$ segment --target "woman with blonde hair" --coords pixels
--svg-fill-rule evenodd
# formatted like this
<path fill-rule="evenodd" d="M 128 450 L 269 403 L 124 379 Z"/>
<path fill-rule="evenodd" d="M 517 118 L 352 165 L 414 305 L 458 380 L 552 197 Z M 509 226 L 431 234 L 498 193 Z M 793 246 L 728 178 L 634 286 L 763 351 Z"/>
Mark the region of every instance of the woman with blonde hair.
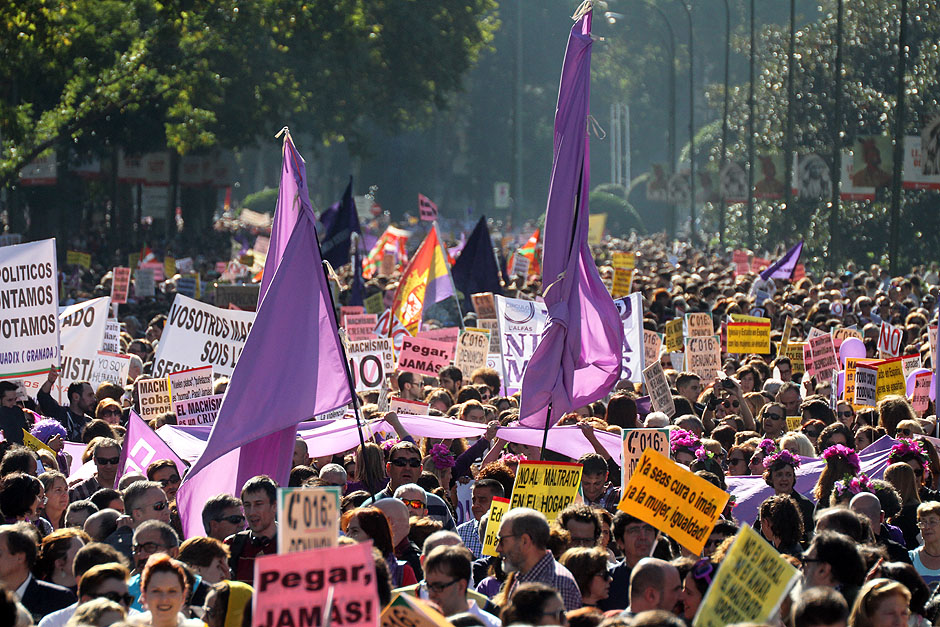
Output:
<path fill-rule="evenodd" d="M 896 581 L 882 578 L 878 578 L 867 582 L 860 591 L 854 602 L 848 623 L 850 627 L 907 627 L 910 612 L 909 606 L 910 598 L 910 593 L 904 585 Z"/>
<path fill-rule="evenodd" d="M 804 457 L 816 457 L 816 452 L 811 441 L 805 434 L 798 432 L 789 432 L 780 438 L 779 445 L 782 450 L 787 450 L 796 455 Z"/>

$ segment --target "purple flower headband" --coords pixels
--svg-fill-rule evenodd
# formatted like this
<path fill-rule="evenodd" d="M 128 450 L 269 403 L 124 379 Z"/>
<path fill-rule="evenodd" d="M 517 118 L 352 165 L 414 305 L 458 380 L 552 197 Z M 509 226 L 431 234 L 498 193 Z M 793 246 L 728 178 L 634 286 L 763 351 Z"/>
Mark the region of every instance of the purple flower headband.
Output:
<path fill-rule="evenodd" d="M 386 454 L 390 451 L 392 447 L 401 442 L 400 438 L 390 438 L 385 440 L 381 443 L 381 447 Z"/>
<path fill-rule="evenodd" d="M 903 438 L 898 440 L 891 448 L 888 458 L 889 464 L 904 461 L 904 457 L 916 457 L 921 463 L 926 471 L 928 464 L 927 457 L 919 441 L 912 439 Z"/>
<path fill-rule="evenodd" d="M 832 457 L 843 457 L 848 464 L 852 467 L 855 473 L 860 473 L 860 461 L 856 452 L 852 449 L 841 444 L 837 444 L 826 448 L 822 455 L 822 456 L 827 462 Z"/>
<path fill-rule="evenodd" d="M 680 451 L 686 452 L 694 454 L 701 445 L 698 437 L 692 432 L 682 429 L 677 428 L 670 431 L 670 450 L 674 454 Z"/>
<path fill-rule="evenodd" d="M 799 458 L 786 449 L 783 449 L 767 457 L 763 461 L 763 467 L 768 470 L 777 464 L 784 464 L 792 466 L 794 469 L 800 466 L 801 462 Z"/>
<path fill-rule="evenodd" d="M 847 492 L 854 495 L 864 492 L 875 492 L 871 484 L 870 479 L 863 473 L 857 476 L 846 475 L 842 480 L 836 481 L 832 486 L 837 498 L 841 498 Z"/>
<path fill-rule="evenodd" d="M 708 450 L 704 446 L 700 446 L 695 452 L 695 456 L 697 460 L 702 461 L 714 457 L 714 453 Z"/>
<path fill-rule="evenodd" d="M 451 468 L 455 466 L 455 457 L 448 447 L 440 443 L 433 446 L 430 452 L 430 456 L 432 459 L 435 466 L 439 469 Z"/>
<path fill-rule="evenodd" d="M 772 439 L 766 438 L 759 443 L 758 448 L 762 451 L 765 456 L 773 456 L 778 450 L 776 443 Z"/>
<path fill-rule="evenodd" d="M 523 454 L 504 453 L 498 460 L 507 464 L 517 464 L 523 461 L 527 461 L 527 457 Z"/>

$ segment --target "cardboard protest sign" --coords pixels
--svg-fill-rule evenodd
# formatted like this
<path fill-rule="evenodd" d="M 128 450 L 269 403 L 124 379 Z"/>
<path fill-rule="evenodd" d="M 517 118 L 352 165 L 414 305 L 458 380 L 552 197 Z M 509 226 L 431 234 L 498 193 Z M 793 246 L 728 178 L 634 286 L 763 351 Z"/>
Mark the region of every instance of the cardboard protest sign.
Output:
<path fill-rule="evenodd" d="M 441 369 L 449 365 L 453 354 L 453 346 L 445 342 L 420 338 L 404 338 L 399 355 L 397 370 L 402 371 L 408 371 L 431 376 L 437 376 Z"/>
<path fill-rule="evenodd" d="M 922 366 L 920 354 L 913 354 L 901 357 L 904 377 L 906 379 L 909 374 L 921 368 Z"/>
<path fill-rule="evenodd" d="M 115 383 L 123 387 L 126 383 L 130 362 L 130 356 L 101 351 L 97 351 L 94 359 L 92 368 L 88 380 L 94 390 L 102 383 L 107 382 Z"/>
<path fill-rule="evenodd" d="M 177 424 L 182 425 L 204 425 L 214 423 L 223 398 L 224 394 L 219 394 L 192 398 L 180 401 L 173 401 L 173 411 L 177 417 Z"/>
<path fill-rule="evenodd" d="M 130 282 L 131 269 L 128 267 L 114 267 L 112 272 L 111 301 L 114 304 L 126 304 Z"/>
<path fill-rule="evenodd" d="M 363 315 L 364 311 L 364 307 L 359 305 L 340 305 L 340 311 L 341 317 L 343 321 L 343 326 L 346 326 L 347 322 L 346 319 L 351 316 Z"/>
<path fill-rule="evenodd" d="M 779 345 L 778 354 L 785 354 L 787 346 L 790 342 L 791 331 L 792 327 L 792 317 L 788 315 L 785 320 L 784 327 Z"/>
<path fill-rule="evenodd" d="M 345 332 L 350 341 L 360 341 L 375 337 L 374 332 L 374 325 L 365 324 L 365 325 L 358 324 L 346 325 Z"/>
<path fill-rule="evenodd" d="M 387 337 L 371 337 L 366 339 L 350 341 L 347 345 L 347 351 L 352 352 L 365 353 L 378 352 L 382 354 L 383 367 L 386 373 L 391 373 L 395 368 L 395 354 L 392 340 Z"/>
<path fill-rule="evenodd" d="M 843 327 L 832 330 L 833 343 L 836 350 L 838 350 L 845 339 L 854 338 L 863 339 L 862 334 L 857 328 L 851 328 Z"/>
<path fill-rule="evenodd" d="M 481 553 L 487 556 L 497 556 L 495 548 L 502 517 L 508 511 L 510 504 L 510 499 L 498 497 L 493 497 L 487 520 L 484 543 Z"/>
<path fill-rule="evenodd" d="M 443 328 L 424 330 L 419 331 L 416 337 L 421 338 L 434 340 L 448 343 L 453 351 L 455 347 L 461 331 L 460 327 L 446 327 Z"/>
<path fill-rule="evenodd" d="M 155 272 L 153 268 L 149 268 L 139 267 L 134 274 L 134 278 L 135 296 L 139 299 L 141 298 L 154 297 L 155 293 Z"/>
<path fill-rule="evenodd" d="M 158 282 L 165 280 L 164 267 L 163 262 L 157 261 L 141 262 L 137 271 L 153 269 L 153 279 Z"/>
<path fill-rule="evenodd" d="M 823 334 L 809 339 L 809 344 L 812 357 L 812 373 L 822 381 L 827 382 L 831 379 L 831 374 L 833 370 L 839 370 L 839 361 L 834 349 L 832 341 L 832 336 L 829 334 Z"/>
<path fill-rule="evenodd" d="M 657 359 L 643 371 L 643 376 L 646 386 L 646 391 L 650 398 L 654 411 L 659 411 L 665 413 L 670 417 L 674 416 L 676 410 L 669 384 L 661 364 Z"/>
<path fill-rule="evenodd" d="M 799 431 L 801 426 L 802 420 L 802 416 L 786 416 L 787 428 L 787 432 L 795 431 Z"/>
<path fill-rule="evenodd" d="M 214 291 L 215 295 L 214 302 L 216 307 L 226 309 L 231 305 L 237 306 L 240 310 L 247 311 L 255 311 L 257 307 L 260 288 L 260 284 L 234 285 L 214 284 Z"/>
<path fill-rule="evenodd" d="M 278 488 L 277 497 L 277 506 L 279 526 L 278 541 L 278 553 L 283 554 L 336 546 L 338 542 L 341 494 L 339 487 L 312 487 L 292 488 Z"/>
<path fill-rule="evenodd" d="M 534 461 L 528 460 L 519 462 L 512 493 L 510 509 L 517 507 L 528 507 L 543 513 L 548 520 L 554 520 L 559 512 L 572 503 L 579 493 L 583 465 L 577 463 Z"/>
<path fill-rule="evenodd" d="M 915 375 L 913 392 L 911 396 L 911 403 L 914 410 L 920 414 L 927 411 L 929 402 L 929 396 L 930 390 L 933 380 L 933 373 L 929 372 L 923 372 Z"/>
<path fill-rule="evenodd" d="M 693 620 L 694 627 L 720 627 L 731 624 L 769 622 L 779 608 L 786 593 L 799 577 L 801 573 L 783 558 L 781 554 L 745 523 L 741 528 L 712 581 Z"/>
<path fill-rule="evenodd" d="M 623 462 L 621 469 L 622 478 L 621 485 L 627 485 L 635 470 L 636 466 L 646 449 L 652 449 L 668 457 L 670 452 L 669 429 L 642 428 L 640 429 L 622 429 L 622 440 Z"/>
<path fill-rule="evenodd" d="M 624 331 L 624 337 L 620 378 L 634 382 L 642 382 L 643 361 L 645 354 L 642 301 L 642 296 L 640 292 L 614 301 L 621 319 Z"/>
<path fill-rule="evenodd" d="M 68 250 L 66 257 L 66 265 L 78 265 L 87 269 L 90 269 L 91 265 L 91 255 L 88 253 L 79 252 L 79 251 Z"/>
<path fill-rule="evenodd" d="M 479 319 L 495 319 L 497 315 L 494 295 L 490 292 L 471 294 L 471 301 L 475 311 Z"/>
<path fill-rule="evenodd" d="M 644 339 L 644 364 L 649 365 L 653 362 L 658 361 L 661 353 L 663 342 L 663 336 L 657 332 L 643 329 Z"/>
<path fill-rule="evenodd" d="M 603 235 L 605 229 L 607 217 L 607 213 L 603 213 L 599 214 L 593 214 L 589 215 L 588 235 L 587 240 L 589 245 L 599 245 L 602 243 Z"/>
<path fill-rule="evenodd" d="M 357 351 L 347 350 L 347 356 L 357 393 L 381 388 L 385 381 L 387 373 L 391 372 L 386 370 L 382 351 L 378 350 Z"/>
<path fill-rule="evenodd" d="M 681 317 L 665 322 L 665 335 L 666 351 L 670 353 L 683 351 L 683 321 Z"/>
<path fill-rule="evenodd" d="M 179 276 L 176 280 L 176 292 L 197 299 L 201 297 L 201 286 L 199 274 L 185 274 L 187 275 Z"/>
<path fill-rule="evenodd" d="M 715 381 L 717 371 L 722 369 L 720 355 L 721 350 L 719 336 L 715 335 L 707 337 L 685 337 L 685 351 L 686 359 L 685 370 L 696 373 L 701 378 L 703 386 Z"/>
<path fill-rule="evenodd" d="M 855 372 L 854 398 L 853 407 L 874 407 L 877 400 L 878 368 L 873 364 L 857 364 Z"/>
<path fill-rule="evenodd" d="M 393 411 L 400 415 L 428 415 L 429 404 L 421 401 L 415 401 L 407 400 L 396 397 L 389 398 L 389 411 Z"/>
<path fill-rule="evenodd" d="M 467 375 L 478 368 L 485 367 L 489 350 L 490 338 L 490 332 L 486 330 L 467 327 L 460 336 L 457 343 L 454 365 Z"/>
<path fill-rule="evenodd" d="M 630 480 L 623 490 L 624 495 L 617 508 L 644 521 L 668 535 L 694 554 L 700 554 L 715 523 L 730 498 L 729 493 L 688 471 L 658 452 L 648 448 L 642 455 Z"/>
<path fill-rule="evenodd" d="M 3 287 L 0 297 L 0 378 L 22 380 L 30 396 L 35 396 L 52 366 L 60 366 L 60 348 L 58 308 L 58 288 L 55 243 L 54 238 L 31 243 L 0 247 L 0 283 Z"/>
<path fill-rule="evenodd" d="M 770 354 L 770 336 L 771 324 L 769 318 L 764 322 L 732 322 L 727 325 L 727 353 L 743 353 Z"/>
<path fill-rule="evenodd" d="M 902 358 L 897 357 L 895 358 L 881 361 L 873 364 L 877 369 L 876 400 L 880 400 L 885 397 L 891 395 L 896 395 L 905 396 L 906 392 L 906 386 Z"/>
<path fill-rule="evenodd" d="M 153 376 L 163 377 L 170 373 L 205 365 L 212 365 L 214 373 L 231 377 L 238 358 L 242 351 L 255 318 L 255 312 L 220 309 L 182 295 L 177 294 L 167 317 L 163 333 L 154 358 Z"/>
<path fill-rule="evenodd" d="M 136 383 L 140 409 L 139 414 L 146 422 L 160 414 L 172 411 L 172 405 L 167 378 L 140 379 Z"/>
<path fill-rule="evenodd" d="M 686 337 L 707 337 L 713 335 L 715 332 L 712 318 L 710 314 L 701 312 L 687 313 L 685 317 L 685 331 Z"/>
<path fill-rule="evenodd" d="M 511 276 L 528 277 L 529 269 L 531 262 L 531 260 L 521 254 L 515 254 L 513 257 L 513 265 L 510 274 Z"/>
<path fill-rule="evenodd" d="M 55 451 L 39 439 L 31 434 L 26 429 L 22 429 L 23 437 L 23 444 L 37 453 L 44 450 L 55 455 Z"/>
<path fill-rule="evenodd" d="M 115 319 L 106 319 L 104 338 L 102 344 L 102 350 L 106 352 L 117 353 L 121 353 L 120 334 L 120 323 Z"/>
<path fill-rule="evenodd" d="M 383 295 L 381 292 L 377 292 L 363 299 L 365 311 L 368 313 L 377 315 L 383 311 Z"/>
<path fill-rule="evenodd" d="M 928 325 L 928 340 L 930 348 L 931 364 L 936 368 L 937 360 L 936 355 L 938 354 L 936 349 L 937 345 L 938 325 Z"/>
<path fill-rule="evenodd" d="M 903 332 L 902 330 L 886 322 L 882 321 L 878 338 L 877 349 L 883 356 L 892 357 L 896 357 L 900 355 Z"/>
<path fill-rule="evenodd" d="M 393 599 L 383 611 L 380 618 L 382 627 L 451 627 L 451 623 L 443 615 L 422 599 L 407 593 L 397 593 Z"/>
<path fill-rule="evenodd" d="M 344 314 L 344 322 L 343 326 L 348 328 L 349 326 L 356 325 L 367 325 L 374 329 L 378 321 L 376 314 L 366 314 L 361 313 L 357 314 Z"/>
<path fill-rule="evenodd" d="M 790 342 L 786 347 L 786 351 L 779 351 L 791 360 L 791 371 L 794 375 L 806 373 L 806 366 L 804 358 L 804 348 L 808 346 L 808 342 Z"/>
<path fill-rule="evenodd" d="M 632 252 L 626 252 L 618 251 L 612 253 L 611 260 L 611 265 L 615 270 L 618 269 L 630 270 L 635 268 L 636 253 Z"/>
<path fill-rule="evenodd" d="M 172 401 L 176 402 L 213 395 L 213 376 L 212 365 L 198 368 L 190 369 L 172 373 L 167 376 Z"/>
<path fill-rule="evenodd" d="M 498 325 L 498 320 L 494 319 L 478 319 L 476 324 L 478 329 L 489 331 L 489 340 L 488 355 L 496 355 L 498 361 L 500 356 L 500 337 Z M 495 369 L 497 370 L 501 367 L 498 363 Z"/>
<path fill-rule="evenodd" d="M 437 205 L 421 193 L 418 194 L 420 219 L 424 221 L 433 221 L 437 219 L 438 215 L 438 209 Z"/>
<path fill-rule="evenodd" d="M 371 541 L 299 552 L 260 556 L 255 559 L 253 625 L 264 626 L 287 625 L 324 626 L 328 620 L 334 625 L 349 627 L 378 627 L 381 608 L 378 601 Z"/>
<path fill-rule="evenodd" d="M 735 276 L 747 274 L 750 270 L 750 262 L 748 253 L 742 250 L 734 250 L 732 256 L 732 262 L 735 268 L 734 273 Z"/>
<path fill-rule="evenodd" d="M 610 292 L 613 298 L 619 298 L 625 296 L 631 292 L 634 269 L 629 269 L 614 268 L 613 280 Z"/>
<path fill-rule="evenodd" d="M 496 296 L 497 318 L 499 322 L 500 348 L 502 362 L 503 382 L 508 394 L 520 389 L 525 368 L 534 353 L 547 317 L 547 307 L 542 303 Z"/>

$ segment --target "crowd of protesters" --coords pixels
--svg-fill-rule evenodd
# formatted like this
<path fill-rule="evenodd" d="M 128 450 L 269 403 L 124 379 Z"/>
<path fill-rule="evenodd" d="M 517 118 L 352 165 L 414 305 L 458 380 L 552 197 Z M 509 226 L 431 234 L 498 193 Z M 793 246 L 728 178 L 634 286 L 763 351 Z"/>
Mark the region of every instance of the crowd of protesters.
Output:
<path fill-rule="evenodd" d="M 914 268 L 907 276 L 891 277 L 880 267 L 849 267 L 838 273 L 813 273 L 797 281 L 760 282 L 772 295 L 759 306 L 773 325 L 770 355 L 722 355 L 726 384 L 712 384 L 694 373 L 675 370 L 667 354 L 662 357 L 677 409 L 673 417 L 645 410 L 636 400 L 647 392 L 638 384 L 622 381 L 610 396 L 562 417 L 560 424 L 577 424 L 590 443 L 596 430 L 613 432 L 645 426 L 669 427 L 672 459 L 724 490 L 729 477 L 760 474 L 774 493 L 761 503 L 754 529 L 803 573 L 772 624 L 877 626 L 939 624 L 940 609 L 940 457 L 930 436 L 938 431 L 933 406 L 916 413 L 907 397 L 889 397 L 864 410 L 843 402 L 831 409 L 828 384 L 797 374 L 788 358 L 775 353 L 788 317 L 793 341 L 806 338 L 810 330 L 857 326 L 870 358 L 875 356 L 879 324 L 884 320 L 903 330 L 904 354 L 920 353 L 924 367 L 932 368 L 928 325 L 935 322 L 940 279 L 935 268 Z M 451 365 L 434 378 L 399 372 L 389 380 L 393 395 L 429 403 L 429 413 L 487 425 L 477 441 L 410 437 L 393 412 L 383 416 L 398 432 L 376 436 L 356 449 L 323 458 L 310 458 L 302 439 L 294 451 L 291 486 L 338 486 L 343 490 L 340 543 L 373 542 L 379 599 L 387 604 L 394 590 L 429 600 L 453 625 L 690 625 L 741 524 L 730 505 L 716 524 L 701 555 L 694 555 L 644 521 L 620 511 L 620 465 L 602 446 L 576 460 L 545 450 L 545 459 L 582 463 L 581 499 L 551 520 L 533 509 L 513 508 L 501 519 L 494 558 L 481 554 L 492 499 L 511 495 L 518 462 L 541 457 L 539 448 L 500 441 L 495 432 L 518 420 L 518 393 L 505 396 L 498 371 L 486 368 L 464 373 Z M 183 625 L 236 626 L 251 624 L 253 560 L 277 551 L 277 482 L 263 475 L 248 480 L 238 495 L 220 494 L 206 502 L 201 513 L 206 536 L 185 538 L 174 499 L 182 478 L 172 460 L 154 460 L 142 473 L 117 474 L 135 377 L 147 376 L 166 319 L 154 304 L 170 305 L 174 279 L 160 285 L 158 299 L 121 306 L 122 350 L 134 358 L 128 385 L 73 383 L 62 405 L 49 394 L 58 376 L 54 370 L 35 398 L 20 398 L 15 384 L 1 381 L 0 514 L 0 625 Z M 611 240 L 594 252 L 602 277 L 611 279 L 610 252 L 624 250 L 637 252 L 633 289 L 643 294 L 645 328 L 662 333 L 666 322 L 690 312 L 710 312 L 716 330 L 730 313 L 748 314 L 755 308 L 755 273 L 735 274 L 730 256 L 653 239 Z M 862 474 L 859 453 L 884 436 L 893 438 L 882 479 Z M 92 477 L 70 482 L 64 441 L 83 442 L 96 470 Z M 808 458 L 823 458 L 825 466 L 811 492 L 796 492 L 796 469 Z M 74 301 L 108 292 L 108 278 L 86 275 L 67 288 Z M 535 297 L 541 288 L 538 275 L 509 278 L 505 295 Z M 462 522 L 457 513 L 458 489 L 471 486 L 471 511 Z M 361 394 L 363 418 L 382 417 L 374 394 Z M 369 280 L 366 294 L 395 288 L 394 276 Z M 23 445 L 21 426 L 50 447 L 37 451 Z M 151 428 L 176 422 L 169 413 L 151 422 Z M 800 416 L 799 427 L 787 428 L 791 416 Z"/>

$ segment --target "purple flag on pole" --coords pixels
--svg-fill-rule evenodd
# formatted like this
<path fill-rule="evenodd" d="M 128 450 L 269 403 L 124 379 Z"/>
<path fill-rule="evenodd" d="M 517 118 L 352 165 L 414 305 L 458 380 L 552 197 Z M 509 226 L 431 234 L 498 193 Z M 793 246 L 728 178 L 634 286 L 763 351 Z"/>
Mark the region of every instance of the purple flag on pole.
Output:
<path fill-rule="evenodd" d="M 548 318 L 538 345 L 524 373 L 520 411 L 522 425 L 540 428 L 557 421 L 564 413 L 604 397 L 616 384 L 620 375 L 623 338 L 623 327 L 615 305 L 600 278 L 587 242 L 589 210 L 588 203 L 590 171 L 587 126 L 589 111 L 591 40 L 591 13 L 587 12 L 578 19 L 570 33 L 561 76 L 554 128 L 554 157 L 545 222 L 543 253 L 543 297 L 548 309 Z M 546 410 L 551 402 L 551 419 Z"/>
<path fill-rule="evenodd" d="M 126 434 L 123 443 L 118 471 L 116 477 L 116 483 L 125 473 L 139 473 L 146 476 L 147 467 L 154 461 L 165 459 L 172 459 L 182 477 L 185 472 L 187 466 L 162 438 L 156 433 L 132 410 L 129 415 Z"/>
<path fill-rule="evenodd" d="M 760 273 L 761 280 L 774 279 L 790 279 L 799 261 L 804 243 L 802 239 L 801 241 L 787 252 L 783 257 Z"/>
<path fill-rule="evenodd" d="M 268 474 L 283 483 L 289 472 L 297 424 L 351 402 L 332 306 L 318 248 L 314 214 L 309 203 L 302 160 L 288 135 L 285 141 L 285 162 L 291 161 L 292 173 L 286 164 L 284 170 L 297 184 L 297 193 L 305 198 L 287 205 L 290 211 L 298 211 L 293 231 L 285 243 L 281 259 L 266 288 L 262 286 L 256 318 L 236 366 L 204 451 L 183 482 L 177 497 L 187 537 L 202 533 L 201 508 L 206 499 L 221 492 L 236 494 L 245 480 L 257 474 Z"/>

